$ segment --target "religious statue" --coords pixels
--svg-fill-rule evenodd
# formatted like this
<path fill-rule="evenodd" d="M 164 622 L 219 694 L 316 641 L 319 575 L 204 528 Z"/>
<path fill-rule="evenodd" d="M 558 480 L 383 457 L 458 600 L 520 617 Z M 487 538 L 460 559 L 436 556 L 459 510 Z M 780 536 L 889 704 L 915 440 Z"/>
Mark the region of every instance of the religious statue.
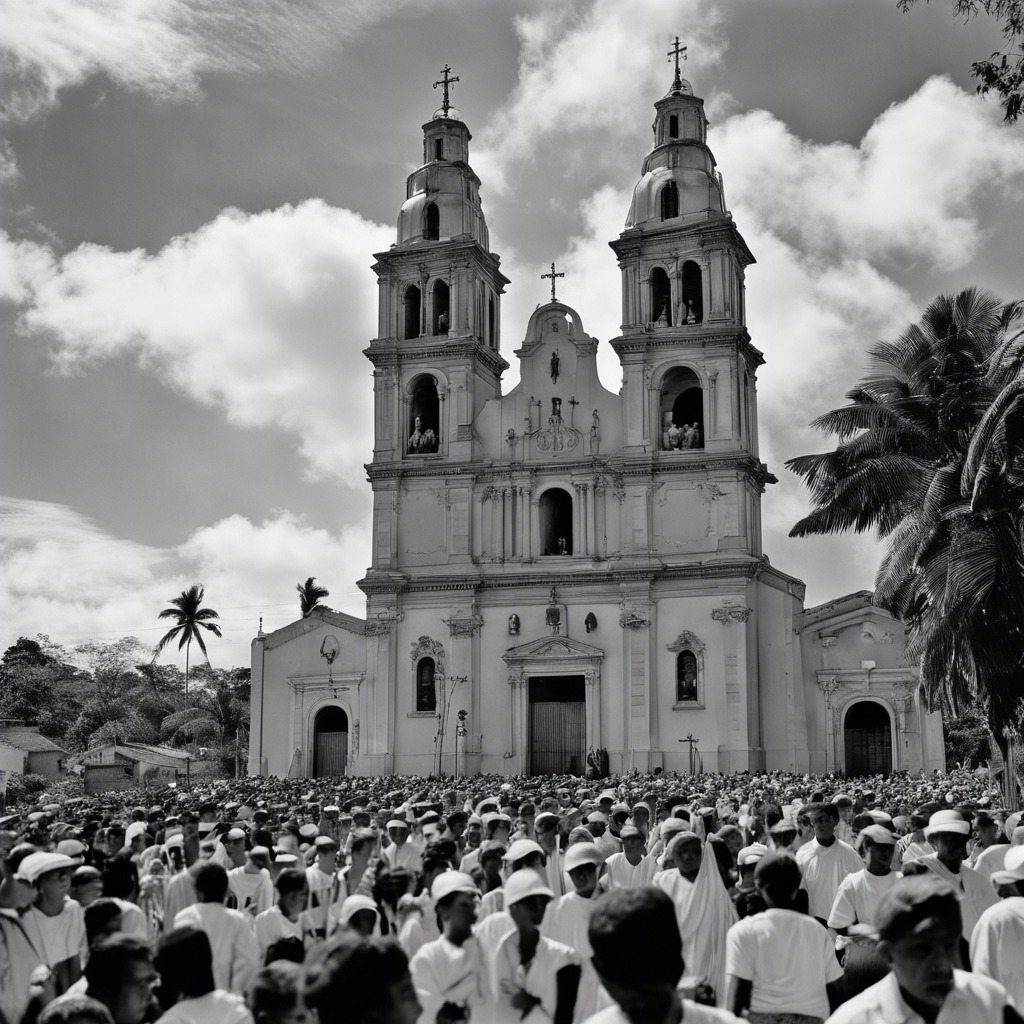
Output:
<path fill-rule="evenodd" d="M 409 439 L 408 446 L 409 454 L 434 453 L 438 448 L 438 440 L 434 431 L 428 427 L 424 429 L 421 416 L 415 416 L 414 421 L 414 430 Z"/>
<path fill-rule="evenodd" d="M 437 323 L 437 335 L 444 335 L 448 334 L 449 328 L 449 315 L 446 311 L 439 315 Z"/>
<path fill-rule="evenodd" d="M 518 615 L 514 613 L 509 615 L 508 622 L 508 635 L 513 636 L 518 636 L 520 633 L 520 619 Z"/>
<path fill-rule="evenodd" d="M 557 383 L 560 366 L 560 361 L 558 351 L 554 350 L 551 355 L 550 368 L 551 379 L 553 383 Z"/>
<path fill-rule="evenodd" d="M 560 427 L 562 425 L 561 406 L 561 398 L 557 397 L 553 397 L 551 415 L 548 420 L 548 428 Z"/>
<path fill-rule="evenodd" d="M 698 425 L 695 421 L 693 424 L 686 424 L 683 433 L 684 434 L 682 447 L 691 449 L 699 447 L 699 430 Z"/>
<path fill-rule="evenodd" d="M 597 454 L 599 450 L 601 434 L 600 431 L 600 420 L 598 410 L 594 409 L 592 417 L 592 424 L 590 429 L 591 447 L 592 454 Z"/>
<path fill-rule="evenodd" d="M 550 629 L 553 635 L 560 635 L 561 631 L 561 609 L 555 602 L 555 589 L 551 588 L 549 600 L 549 604 L 545 612 L 545 622 Z"/>
<path fill-rule="evenodd" d="M 664 415 L 664 421 L 662 435 L 662 446 L 664 450 L 677 450 L 683 446 L 683 442 L 684 434 L 683 430 L 674 423 L 672 412 L 666 412 Z"/>
<path fill-rule="evenodd" d="M 584 622 L 585 630 L 588 634 L 596 631 L 598 625 L 596 617 L 593 612 L 588 612 Z"/>
<path fill-rule="evenodd" d="M 685 303 L 686 312 L 684 322 L 686 324 L 693 324 L 698 322 L 693 309 L 693 300 L 688 298 Z"/>
<path fill-rule="evenodd" d="M 563 536 L 558 537 L 558 555 L 567 555 L 567 539 Z"/>

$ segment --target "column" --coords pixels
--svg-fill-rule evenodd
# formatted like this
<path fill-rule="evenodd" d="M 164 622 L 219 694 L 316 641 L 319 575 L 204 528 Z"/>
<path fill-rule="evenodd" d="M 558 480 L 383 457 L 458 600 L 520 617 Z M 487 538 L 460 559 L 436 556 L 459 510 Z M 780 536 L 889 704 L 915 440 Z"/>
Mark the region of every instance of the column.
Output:
<path fill-rule="evenodd" d="M 579 484 L 573 483 L 572 485 L 574 494 L 573 507 L 573 524 L 572 551 L 573 555 L 581 553 L 583 549 L 581 525 L 581 497 Z"/>
<path fill-rule="evenodd" d="M 519 557 L 524 560 L 529 558 L 529 521 L 530 515 L 529 488 L 521 485 L 518 490 Z"/>
<path fill-rule="evenodd" d="M 531 493 L 530 508 L 530 542 L 529 555 L 532 560 L 542 553 L 541 541 L 539 523 L 539 500 L 533 498 Z"/>
<path fill-rule="evenodd" d="M 592 556 L 596 554 L 595 539 L 595 524 L 594 507 L 592 485 L 587 483 L 583 483 L 583 491 L 586 509 L 586 538 L 587 546 L 586 550 L 588 555 Z"/>
<path fill-rule="evenodd" d="M 502 525 L 503 545 L 502 551 L 503 559 L 509 559 L 513 557 L 512 514 L 512 506 L 513 496 L 511 487 L 505 487 L 502 492 L 503 496 L 502 511 L 503 521 Z"/>
<path fill-rule="evenodd" d="M 601 749 L 602 741 L 601 717 L 602 713 L 600 667 L 586 669 L 585 673 L 587 722 L 587 748 Z"/>
<path fill-rule="evenodd" d="M 725 754 L 730 763 L 718 766 L 718 770 L 726 772 L 748 769 L 752 744 L 749 732 L 745 735 L 746 716 L 744 707 L 745 685 L 748 669 L 746 655 L 746 629 L 740 630 L 732 627 L 746 624 L 752 609 L 742 604 L 727 604 L 713 610 L 711 614 L 713 619 L 722 623 L 723 633 L 724 674 L 727 724 L 729 744 Z"/>

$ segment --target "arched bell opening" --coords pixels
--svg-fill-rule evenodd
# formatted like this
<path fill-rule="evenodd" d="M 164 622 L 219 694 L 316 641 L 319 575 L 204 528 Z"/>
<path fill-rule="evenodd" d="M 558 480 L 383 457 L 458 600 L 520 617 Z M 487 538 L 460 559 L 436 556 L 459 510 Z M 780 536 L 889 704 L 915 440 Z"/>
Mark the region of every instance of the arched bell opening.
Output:
<path fill-rule="evenodd" d="M 662 220 L 669 220 L 679 217 L 679 194 L 676 182 L 670 180 L 663 187 L 660 192 L 660 215 Z"/>
<path fill-rule="evenodd" d="M 411 285 L 406 288 L 403 296 L 404 316 L 404 327 L 403 338 L 408 339 L 420 337 L 421 304 L 422 300 L 419 286 Z"/>
<path fill-rule="evenodd" d="M 568 492 L 560 488 L 550 488 L 541 495 L 539 502 L 539 512 L 542 555 L 571 555 L 573 551 L 573 518 L 572 499 Z"/>
<path fill-rule="evenodd" d="M 408 453 L 412 455 L 437 453 L 439 444 L 439 412 L 440 404 L 436 381 L 431 375 L 423 375 L 415 380 L 411 389 Z"/>
<path fill-rule="evenodd" d="M 651 319 L 656 326 L 672 326 L 671 295 L 671 284 L 667 273 L 662 267 L 657 267 L 652 270 L 650 275 Z"/>
<path fill-rule="evenodd" d="M 679 136 L 679 122 L 678 115 L 672 113 L 669 118 L 669 137 L 676 140 Z"/>
<path fill-rule="evenodd" d="M 447 335 L 449 331 L 449 288 L 446 282 L 439 280 L 434 283 L 432 294 L 433 335 Z"/>
<path fill-rule="evenodd" d="M 703 319 L 703 292 L 701 267 L 694 261 L 688 260 L 683 263 L 682 274 L 682 307 L 680 313 L 681 322 L 688 324 L 701 324 Z"/>
<path fill-rule="evenodd" d="M 660 406 L 660 429 L 662 450 L 702 449 L 705 443 L 703 391 L 697 374 L 688 367 L 675 367 L 666 374 L 662 386 Z"/>
<path fill-rule="evenodd" d="M 313 764 L 313 776 L 318 777 L 330 777 L 344 774 L 348 751 L 348 717 L 343 709 L 335 705 L 328 705 L 319 710 L 315 716 L 313 728 L 314 755 Z"/>

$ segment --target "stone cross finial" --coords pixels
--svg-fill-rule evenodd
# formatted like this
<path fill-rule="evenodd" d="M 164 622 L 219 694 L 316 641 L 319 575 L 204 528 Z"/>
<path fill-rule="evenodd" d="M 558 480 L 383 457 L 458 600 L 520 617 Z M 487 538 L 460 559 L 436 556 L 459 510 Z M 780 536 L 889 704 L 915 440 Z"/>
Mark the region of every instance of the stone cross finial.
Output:
<path fill-rule="evenodd" d="M 461 80 L 457 76 L 449 77 L 452 69 L 446 64 L 442 72 L 442 79 L 432 83 L 435 90 L 439 85 L 443 86 L 443 98 L 442 107 L 443 115 L 447 117 L 451 105 L 449 95 L 450 86 Z"/>
<path fill-rule="evenodd" d="M 555 273 L 555 263 L 551 262 L 551 272 L 540 276 L 542 280 L 550 278 L 551 280 L 551 301 L 556 302 L 556 289 L 555 278 L 564 278 L 565 274 L 564 272 Z"/>

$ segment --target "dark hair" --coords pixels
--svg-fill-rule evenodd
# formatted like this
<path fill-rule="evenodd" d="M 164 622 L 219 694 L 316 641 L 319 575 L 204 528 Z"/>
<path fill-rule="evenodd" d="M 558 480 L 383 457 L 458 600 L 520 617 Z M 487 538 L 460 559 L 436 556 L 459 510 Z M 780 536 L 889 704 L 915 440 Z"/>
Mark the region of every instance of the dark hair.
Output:
<path fill-rule="evenodd" d="M 88 945 L 92 946 L 97 940 L 109 927 L 112 921 L 120 922 L 122 912 L 121 907 L 111 898 L 99 898 L 84 908 L 84 918 Z"/>
<path fill-rule="evenodd" d="M 455 810 L 449 814 L 445 820 L 448 828 L 452 828 L 460 822 L 468 823 L 468 814 L 463 810 Z"/>
<path fill-rule="evenodd" d="M 279 961 L 288 961 L 297 964 L 303 964 L 305 957 L 305 950 L 303 942 L 299 937 L 292 936 L 279 939 L 269 945 L 267 951 L 264 962 L 266 966 Z"/>
<path fill-rule="evenodd" d="M 824 802 L 815 802 L 801 809 L 807 815 L 809 822 L 816 815 L 820 813 L 826 813 L 837 823 L 840 819 L 840 815 L 838 807 L 832 803 Z"/>
<path fill-rule="evenodd" d="M 306 971 L 305 1002 L 319 1012 L 322 1020 L 336 1019 L 340 1008 L 344 1009 L 346 1024 L 368 1024 L 387 1014 L 392 1008 L 390 993 L 392 986 L 409 974 L 408 961 L 405 954 L 395 941 L 376 937 L 364 938 L 346 934 L 325 944 L 309 958 Z"/>
<path fill-rule="evenodd" d="M 118 932 L 96 943 L 91 949 L 84 971 L 89 991 L 97 997 L 101 993 L 115 993 L 123 984 L 129 964 L 139 961 L 152 962 L 152 954 L 148 946 L 137 938 Z"/>
<path fill-rule="evenodd" d="M 791 902 L 794 893 L 801 885 L 802 877 L 795 858 L 787 852 L 772 852 L 759 860 L 755 870 L 755 884 L 767 894 L 773 903 L 785 907 Z"/>
<path fill-rule="evenodd" d="M 217 813 L 218 807 L 216 803 L 211 801 L 205 801 L 199 805 L 198 812 L 200 816 L 211 813 Z"/>
<path fill-rule="evenodd" d="M 774 825 L 783 820 L 783 814 L 781 809 L 776 803 L 766 803 L 763 810 L 766 829 L 771 829 Z"/>
<path fill-rule="evenodd" d="M 896 941 L 922 921 L 933 917 L 954 928 L 959 932 L 961 927 L 961 911 L 958 895 L 950 885 L 930 872 L 921 875 L 899 879 L 881 900 L 876 910 L 876 926 L 881 940 Z"/>
<path fill-rule="evenodd" d="M 104 896 L 131 899 L 138 890 L 138 869 L 129 851 L 123 851 L 108 859 L 104 866 L 102 874 Z"/>
<path fill-rule="evenodd" d="M 588 936 L 593 952 L 593 963 L 600 976 L 628 988 L 641 982 L 652 982 L 675 987 L 683 972 L 682 944 L 674 904 L 664 891 L 651 887 L 614 889 L 597 900 L 589 925 Z"/>
<path fill-rule="evenodd" d="M 194 883 L 199 902 L 206 902 L 223 903 L 228 889 L 228 873 L 222 865 L 210 862 L 204 862 L 197 870 L 194 877 Z"/>
<path fill-rule="evenodd" d="M 50 1003 L 39 1015 L 37 1024 L 75 1024 L 79 1021 L 86 1020 L 96 1024 L 113 1024 L 113 1019 L 109 1010 L 103 1003 L 86 995 L 64 995 L 63 997 Z"/>
<path fill-rule="evenodd" d="M 5 868 L 12 874 L 16 873 L 22 862 L 29 855 L 40 852 L 39 848 L 32 844 L 26 842 L 22 842 L 13 847 L 4 862 Z"/>
<path fill-rule="evenodd" d="M 216 988 L 213 976 L 212 951 L 207 933 L 192 926 L 183 926 L 170 930 L 160 941 L 155 961 L 157 969 L 161 975 L 163 994 L 186 998 L 197 998 L 208 994 Z"/>
<path fill-rule="evenodd" d="M 307 876 L 302 870 L 295 868 L 288 868 L 281 871 L 276 881 L 275 886 L 279 895 L 287 895 L 301 891 L 308 886 Z"/>
<path fill-rule="evenodd" d="M 294 1009 L 298 1001 L 298 995 L 303 973 L 300 965 L 302 961 L 293 961 L 289 958 L 274 960 L 258 972 L 247 994 L 246 1001 L 254 1019 L 258 1020 L 263 1013 L 273 1016 L 283 1015 Z"/>

